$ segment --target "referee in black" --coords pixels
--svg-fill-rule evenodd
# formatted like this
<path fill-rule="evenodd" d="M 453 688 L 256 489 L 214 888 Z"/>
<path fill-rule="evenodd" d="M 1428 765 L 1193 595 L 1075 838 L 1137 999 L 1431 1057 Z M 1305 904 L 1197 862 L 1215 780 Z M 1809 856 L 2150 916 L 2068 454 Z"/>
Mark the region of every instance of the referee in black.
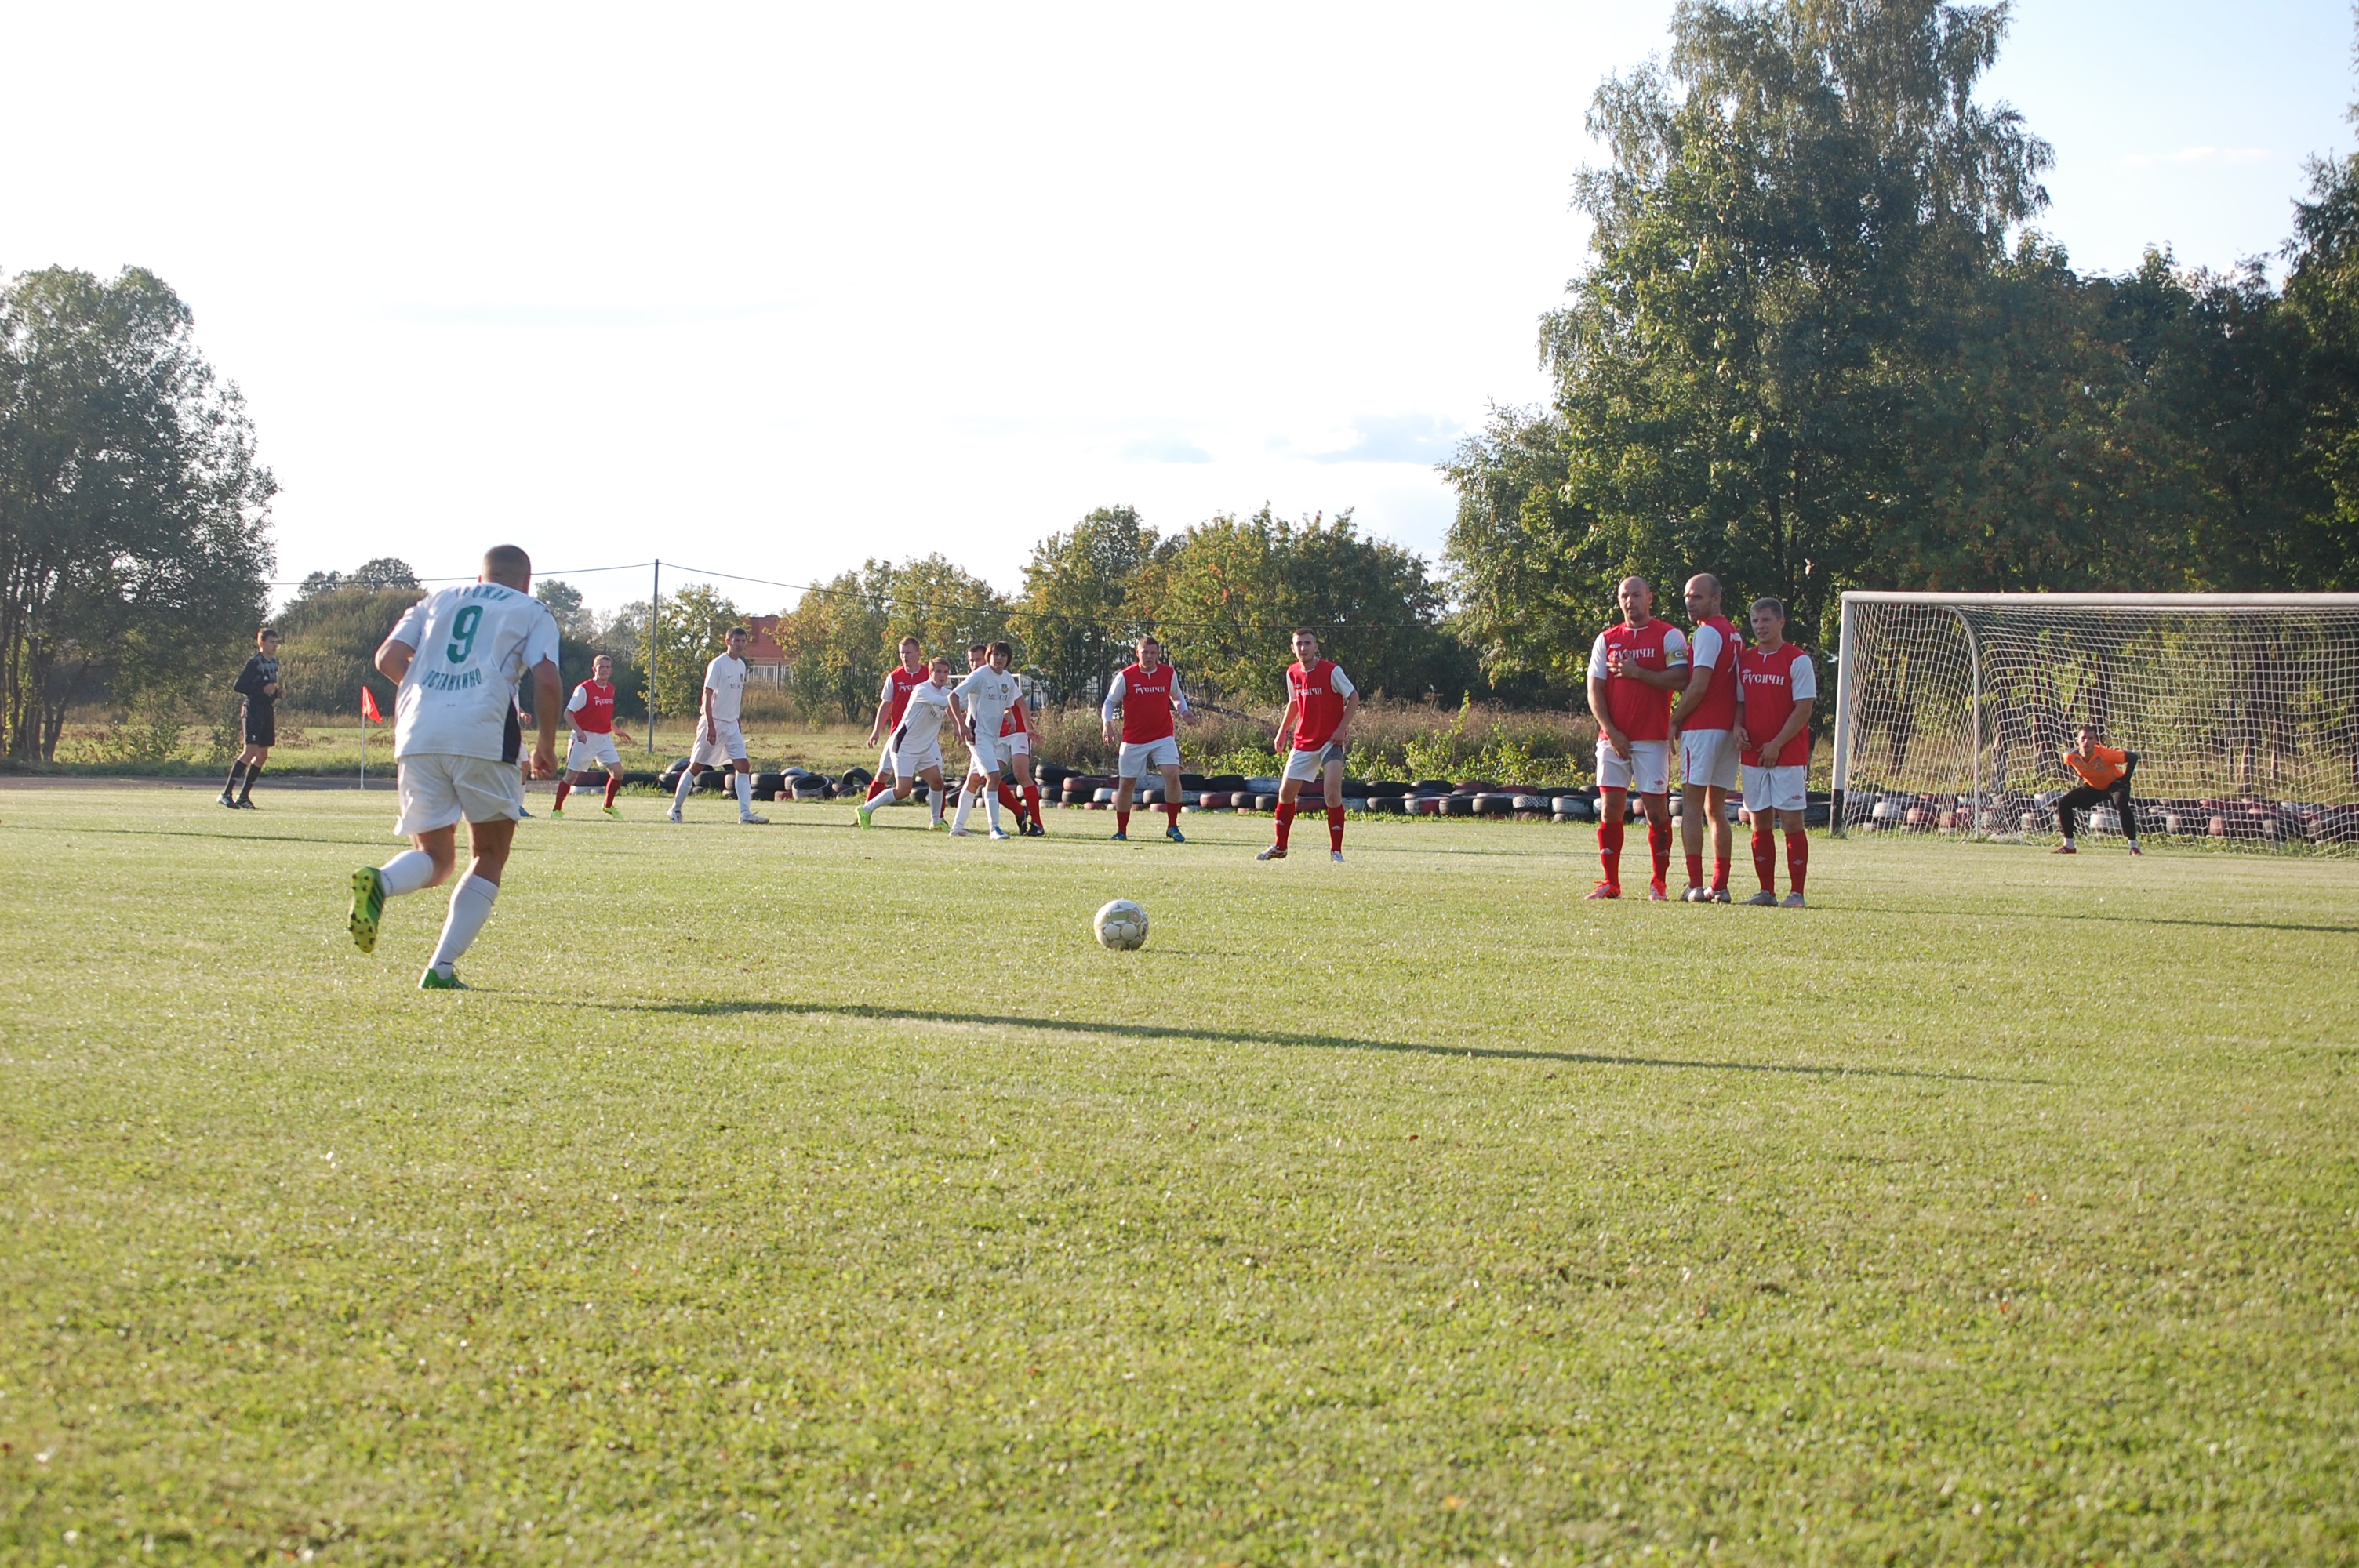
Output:
<path fill-rule="evenodd" d="M 223 807 L 254 809 L 249 795 L 275 741 L 275 703 L 280 693 L 278 650 L 280 640 L 274 628 L 266 625 L 256 633 L 256 652 L 248 661 L 234 685 L 245 702 L 241 719 L 244 751 L 233 766 L 219 802 Z"/>

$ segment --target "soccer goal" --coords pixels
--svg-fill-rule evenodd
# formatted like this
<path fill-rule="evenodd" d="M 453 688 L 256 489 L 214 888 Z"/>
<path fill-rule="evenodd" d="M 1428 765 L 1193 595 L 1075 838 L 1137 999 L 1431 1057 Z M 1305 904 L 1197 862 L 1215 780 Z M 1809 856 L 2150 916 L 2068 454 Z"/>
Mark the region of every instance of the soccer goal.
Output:
<path fill-rule="evenodd" d="M 2253 849 L 2305 844 L 2348 853 L 2359 847 L 2359 594 L 1962 594 L 1861 591 L 1843 594 L 1832 754 L 1832 828 L 2012 838 L 2054 831 L 2051 801 L 2071 783 L 2058 758 L 2082 723 L 2095 722 L 2106 742 L 2139 754 L 2133 788 L 2141 835 Z M 2101 810 L 2090 825 L 2098 831 L 2119 830 L 2118 817 Z"/>

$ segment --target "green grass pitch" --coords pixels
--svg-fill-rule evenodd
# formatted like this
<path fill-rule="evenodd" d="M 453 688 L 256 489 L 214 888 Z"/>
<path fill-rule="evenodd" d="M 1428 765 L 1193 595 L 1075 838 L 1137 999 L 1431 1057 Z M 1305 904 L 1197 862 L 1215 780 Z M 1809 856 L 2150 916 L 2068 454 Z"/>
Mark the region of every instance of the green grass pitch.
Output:
<path fill-rule="evenodd" d="M 531 821 L 462 996 L 415 991 L 445 894 L 397 901 L 373 959 L 343 935 L 345 878 L 389 851 L 390 797 L 264 789 L 235 816 L 193 790 L 0 791 L 0 1561 L 110 1562 L 1543 1563 L 1582 1561 L 2350 1561 L 2359 1554 L 2359 871 L 2346 862 L 1886 843 L 1815 841 L 1811 911 L 1578 903 L 1593 869 L 1587 830 L 1492 823 L 1355 823 L 1340 869 L 1310 821 L 1295 860 L 1255 865 L 1266 820 L 1192 816 L 1190 845 L 1103 843 L 1108 816 L 1060 813 L 1047 842 L 947 841 L 903 808 L 858 833 L 847 806 L 777 806 L 761 830 L 704 796 L 680 828 L 639 798 L 627 823 Z M 1087 917 L 1114 895 L 1147 905 L 1154 938 L 1135 956 L 1096 948 Z"/>

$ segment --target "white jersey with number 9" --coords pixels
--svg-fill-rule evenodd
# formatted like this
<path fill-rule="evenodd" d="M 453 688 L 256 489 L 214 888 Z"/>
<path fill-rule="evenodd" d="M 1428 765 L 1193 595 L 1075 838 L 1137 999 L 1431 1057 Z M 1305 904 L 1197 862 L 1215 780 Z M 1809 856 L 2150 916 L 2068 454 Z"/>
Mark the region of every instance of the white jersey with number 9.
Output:
<path fill-rule="evenodd" d="M 396 720 L 396 757 L 439 753 L 515 763 L 521 745 L 513 697 L 518 679 L 544 661 L 554 663 L 559 655 L 559 629 L 548 608 L 526 594 L 498 583 L 478 583 L 431 593 L 405 613 L 391 636 L 416 650 L 399 687 Z"/>

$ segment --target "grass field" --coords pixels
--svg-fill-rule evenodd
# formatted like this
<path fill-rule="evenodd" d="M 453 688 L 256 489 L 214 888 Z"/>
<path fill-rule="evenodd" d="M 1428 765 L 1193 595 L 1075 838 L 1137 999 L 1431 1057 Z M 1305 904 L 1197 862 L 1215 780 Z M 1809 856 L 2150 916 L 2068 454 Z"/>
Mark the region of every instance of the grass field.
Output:
<path fill-rule="evenodd" d="M 1046 843 L 934 838 L 905 810 L 858 834 L 842 806 L 774 807 L 774 827 L 742 830 L 709 798 L 690 821 L 526 823 L 503 900 L 454 996 L 412 989 L 441 918 L 440 892 L 397 903 L 374 959 L 343 935 L 344 877 L 390 849 L 388 795 L 261 791 L 262 812 L 231 816 L 192 790 L 0 791 L 0 1560 L 30 1563 L 294 1560 L 891 1562 L 2351 1561 L 2359 1556 L 2359 870 L 2347 863 L 1819 840 L 1810 911 L 1586 904 L 1589 834 L 1538 825 L 1385 822 L 1353 827 L 1349 863 L 1252 864 L 1266 821 L 1191 816 L 1192 844 L 1104 844 L 1104 816 L 1060 813 Z M 1147 905 L 1155 939 L 1136 956 L 1092 946 L 1087 915 L 1116 894 Z"/>

